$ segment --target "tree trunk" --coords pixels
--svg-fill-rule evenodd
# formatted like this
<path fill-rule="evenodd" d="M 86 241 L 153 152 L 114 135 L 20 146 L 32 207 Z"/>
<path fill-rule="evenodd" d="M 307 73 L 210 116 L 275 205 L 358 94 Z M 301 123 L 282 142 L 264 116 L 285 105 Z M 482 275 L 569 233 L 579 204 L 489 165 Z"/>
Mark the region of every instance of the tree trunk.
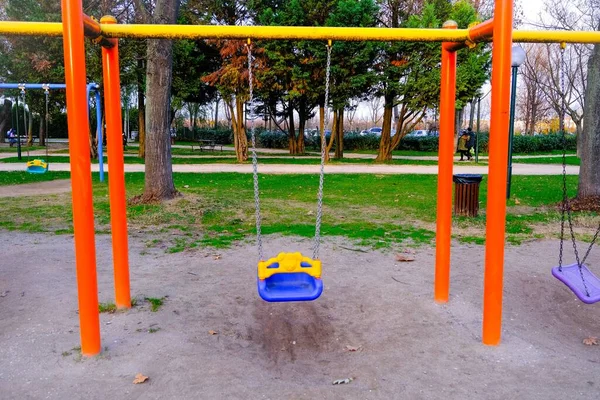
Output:
<path fill-rule="evenodd" d="M 583 199 L 591 197 L 600 196 L 600 160 L 600 121 L 598 117 L 600 114 L 600 44 L 595 44 L 593 50 L 592 54 L 588 62 L 587 79 L 587 86 L 585 94 L 585 98 L 584 115 L 589 116 L 583 125 L 583 130 L 580 140 L 581 143 L 580 150 L 581 163 L 579 177 L 578 193 L 577 195 L 578 199 Z"/>
<path fill-rule="evenodd" d="M 378 152 L 375 162 L 380 163 L 388 161 L 392 159 L 391 127 L 392 116 L 393 112 L 393 96 L 386 95 L 385 99 L 382 130 Z M 399 135 L 400 131 L 395 133 Z"/>
<path fill-rule="evenodd" d="M 331 135 L 336 135 L 336 139 L 335 158 L 338 159 L 343 159 L 343 146 L 344 124 L 344 109 L 342 106 L 337 112 L 337 117 L 336 130 Z"/>
<path fill-rule="evenodd" d="M 245 128 L 244 119 L 244 103 L 240 97 L 236 97 L 235 101 L 236 105 L 236 113 L 230 103 L 228 103 L 230 109 L 232 125 L 234 137 L 234 144 L 237 160 L 239 162 L 245 162 L 248 158 L 248 145 Z"/>
<path fill-rule="evenodd" d="M 27 124 L 28 122 L 27 129 L 27 146 L 32 146 L 33 144 L 33 115 L 30 110 L 28 113 L 28 119 Z"/>
<path fill-rule="evenodd" d="M 325 109 L 323 104 L 319 104 L 319 125 L 320 139 L 319 148 L 321 151 L 324 142 L 325 144 L 326 149 L 325 154 L 325 162 L 329 161 L 329 156 L 327 150 L 327 146 L 324 127 L 325 127 Z"/>
<path fill-rule="evenodd" d="M 299 124 L 298 135 L 296 141 L 296 154 L 304 154 L 305 150 L 305 146 L 304 135 L 306 122 L 305 118 L 301 116 L 299 120 Z"/>
<path fill-rule="evenodd" d="M 38 141 L 39 146 L 43 146 L 45 145 L 44 132 L 44 121 L 40 116 L 40 122 L 38 132 Z M 1 129 L 0 131 L 1 133 Z"/>
<path fill-rule="evenodd" d="M 137 91 L 138 105 L 138 137 L 139 145 L 138 156 L 141 158 L 145 158 L 145 131 L 146 133 L 145 125 L 145 105 L 144 96 L 143 77 L 142 73 L 144 65 L 144 61 L 140 59 L 138 62 Z"/>
<path fill-rule="evenodd" d="M 454 143 L 457 143 L 460 131 L 462 126 L 464 113 L 463 114 L 464 109 L 457 109 L 455 112 L 455 134 Z"/>
<path fill-rule="evenodd" d="M 333 112 L 333 121 L 329 142 L 326 148 L 326 161 L 330 161 L 330 157 L 329 154 L 336 140 L 337 135 L 333 133 L 336 132 L 337 128 L 337 112 L 335 109 Z M 325 133 L 323 130 L 323 134 L 325 135 Z"/>
<path fill-rule="evenodd" d="M 219 106 L 220 99 L 219 97 L 216 97 L 215 107 L 214 126 L 215 131 L 218 127 Z"/>
<path fill-rule="evenodd" d="M 469 124 L 469 128 L 473 129 L 474 124 L 475 112 L 475 106 L 474 108 L 475 99 L 471 99 L 473 100 L 470 103 L 470 113 Z"/>
<path fill-rule="evenodd" d="M 246 133 L 246 129 L 244 109 L 244 103 L 239 95 L 236 99 L 238 124 L 237 136 L 238 135 L 236 151 L 237 158 L 238 162 L 242 162 L 248 160 L 248 143 Z"/>
<path fill-rule="evenodd" d="M 298 137 L 297 135 L 295 147 L 296 149 L 296 154 L 304 154 L 305 150 L 304 131 L 305 133 L 307 111 L 306 108 L 306 100 L 303 96 L 300 101 L 299 114 Z"/>
<path fill-rule="evenodd" d="M 172 73 L 172 41 L 161 39 L 159 40 L 148 40 L 147 51 L 146 89 L 147 97 L 147 107 L 145 151 L 145 188 L 141 200 L 145 202 L 166 200 L 175 197 L 178 193 L 174 187 L 171 156 L 171 144 L 169 128 Z M 179 1 L 175 0 L 160 0 L 156 2 L 154 13 L 154 23 L 175 24 Z"/>
<path fill-rule="evenodd" d="M 3 104 L 0 108 L 1 113 L 0 114 L 0 143 L 5 143 L 6 139 L 6 135 L 4 131 L 6 130 L 7 125 L 11 122 L 12 112 L 12 102 L 8 99 L 4 99 Z"/>
<path fill-rule="evenodd" d="M 288 114 L 287 116 L 288 120 L 288 143 L 289 153 L 293 155 L 293 154 L 297 154 L 296 143 L 295 125 L 294 118 L 292 102 L 290 101 L 287 108 Z"/>

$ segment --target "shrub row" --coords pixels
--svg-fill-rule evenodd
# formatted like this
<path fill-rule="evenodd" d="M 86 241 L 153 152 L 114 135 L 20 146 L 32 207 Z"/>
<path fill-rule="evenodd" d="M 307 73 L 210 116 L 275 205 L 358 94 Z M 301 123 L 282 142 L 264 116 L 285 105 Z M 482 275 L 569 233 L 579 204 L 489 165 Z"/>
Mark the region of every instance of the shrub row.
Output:
<path fill-rule="evenodd" d="M 513 141 L 513 152 L 526 154 L 540 152 L 559 151 L 563 149 L 562 134 L 549 134 L 536 136 L 515 135 Z M 346 133 L 344 137 L 344 150 L 375 150 L 379 149 L 380 137 L 371 134 L 363 136 L 357 133 Z M 402 138 L 397 149 L 428 152 L 438 152 L 439 138 L 431 136 L 425 137 L 409 137 Z M 288 148 L 288 134 L 280 131 L 269 131 L 257 129 L 256 135 L 259 147 L 268 148 L 284 149 Z M 233 132 L 229 129 L 195 129 L 193 139 L 212 139 L 223 144 L 233 144 Z M 307 149 L 318 150 L 320 146 L 320 137 L 316 135 L 305 135 L 305 145 Z M 489 133 L 480 133 L 478 137 L 479 148 L 480 152 L 489 152 Z M 576 135 L 566 135 L 566 146 L 568 150 L 576 150 Z M 178 135 L 180 139 L 192 139 L 188 131 L 187 136 Z M 251 133 L 247 132 L 248 141 Z"/>

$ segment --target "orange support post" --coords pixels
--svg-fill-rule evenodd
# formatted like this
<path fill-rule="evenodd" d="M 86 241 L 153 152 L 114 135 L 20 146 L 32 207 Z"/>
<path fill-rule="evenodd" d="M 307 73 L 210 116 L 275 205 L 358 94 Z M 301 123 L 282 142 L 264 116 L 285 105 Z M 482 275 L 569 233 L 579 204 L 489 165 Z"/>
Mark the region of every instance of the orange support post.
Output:
<path fill-rule="evenodd" d="M 434 292 L 434 298 L 436 302 L 444 303 L 448 301 L 450 276 L 450 256 L 452 213 L 452 183 L 454 147 L 455 98 L 456 86 L 456 53 L 445 48 L 452 43 L 442 43 L 441 70 L 440 116 L 439 154 L 438 159 L 438 191 L 437 214 L 436 243 L 436 262 Z M 458 25 L 453 21 L 448 21 L 442 26 L 446 29 L 457 29 Z"/>
<path fill-rule="evenodd" d="M 103 47 L 102 51 L 104 86 L 104 100 L 107 128 L 107 138 L 109 169 L 109 187 L 112 241 L 113 247 L 114 276 L 115 284 L 115 302 L 118 309 L 131 308 L 128 252 L 128 242 L 126 208 L 126 200 L 124 170 L 124 158 L 121 123 L 121 100 L 118 43 L 118 39 L 111 39 L 113 46 L 109 48 Z M 110 16 L 106 16 L 101 19 L 102 24 L 117 24 L 116 18 Z"/>
<path fill-rule="evenodd" d="M 489 345 L 499 345 L 501 337 L 503 275 L 505 236 L 507 170 L 511 67 L 512 29 L 513 19 L 513 0 L 495 0 L 492 70 L 491 118 L 490 123 L 488 192 L 487 206 L 485 267 L 483 309 L 483 343 Z"/>
<path fill-rule="evenodd" d="M 80 321 L 81 351 L 84 356 L 92 356 L 98 354 L 101 349 L 98 302 L 96 267 L 95 235 L 92 192 L 90 146 L 87 134 L 89 130 L 86 89 L 86 76 L 82 0 L 62 0 L 63 38 L 69 144 L 72 191 L 73 217 L 79 312 Z"/>

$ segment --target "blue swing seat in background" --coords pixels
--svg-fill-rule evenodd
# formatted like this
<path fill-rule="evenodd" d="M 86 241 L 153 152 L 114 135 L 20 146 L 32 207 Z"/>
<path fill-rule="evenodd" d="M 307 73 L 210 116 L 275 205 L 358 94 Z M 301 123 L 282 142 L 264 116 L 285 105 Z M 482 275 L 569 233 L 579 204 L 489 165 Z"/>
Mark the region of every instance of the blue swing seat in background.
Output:
<path fill-rule="evenodd" d="M 281 253 L 276 257 L 258 263 L 258 273 L 257 286 L 260 297 L 266 301 L 271 302 L 310 301 L 317 299 L 321 294 L 323 290 L 323 283 L 321 279 L 321 262 L 304 256 L 300 252 L 294 253 Z"/>
<path fill-rule="evenodd" d="M 593 274 L 587 267 L 585 264 L 581 265 L 581 273 L 578 266 L 575 262 L 575 264 L 564 266 L 563 265 L 560 271 L 559 267 L 553 267 L 552 272 L 553 276 L 558 279 L 571 289 L 574 294 L 583 302 L 587 304 L 592 304 L 600 301 L 600 279 Z"/>
<path fill-rule="evenodd" d="M 26 167 L 27 172 L 34 174 L 42 174 L 48 171 L 48 163 L 41 159 L 34 159 L 34 160 L 27 162 L 27 169 Z"/>

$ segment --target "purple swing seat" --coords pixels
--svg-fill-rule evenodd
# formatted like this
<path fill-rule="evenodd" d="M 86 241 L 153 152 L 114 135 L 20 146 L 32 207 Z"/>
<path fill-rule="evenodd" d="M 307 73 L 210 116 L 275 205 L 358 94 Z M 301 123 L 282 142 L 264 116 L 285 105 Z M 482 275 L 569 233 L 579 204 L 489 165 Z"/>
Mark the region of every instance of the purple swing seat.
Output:
<path fill-rule="evenodd" d="M 583 302 L 587 304 L 592 304 L 600 301 L 600 279 L 593 274 L 584 263 L 581 267 L 581 274 L 577 264 L 570 265 L 562 266 L 562 271 L 557 267 L 553 267 L 552 272 L 553 276 L 561 281 L 570 288 L 577 297 Z M 585 287 L 587 287 L 587 295 Z"/>

